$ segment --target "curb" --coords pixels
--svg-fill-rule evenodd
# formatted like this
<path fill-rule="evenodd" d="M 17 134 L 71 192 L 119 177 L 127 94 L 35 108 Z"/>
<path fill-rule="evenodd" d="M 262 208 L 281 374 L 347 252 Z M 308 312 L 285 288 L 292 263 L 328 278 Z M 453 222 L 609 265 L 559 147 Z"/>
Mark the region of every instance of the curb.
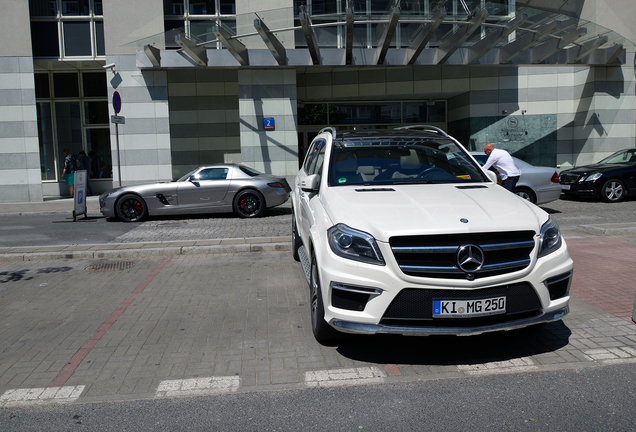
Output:
<path fill-rule="evenodd" d="M 581 231 L 597 236 L 631 235 L 636 235 L 636 226 L 632 223 L 626 223 L 624 224 L 610 224 L 602 225 L 604 224 L 592 225 L 580 225 L 575 228 Z"/>
<path fill-rule="evenodd" d="M 152 256 L 214 254 L 256 253 L 291 251 L 291 242 L 281 242 L 279 243 L 254 243 L 219 245 L 191 246 L 171 246 L 152 248 L 110 249 L 73 251 L 69 252 L 60 251 L 56 252 L 38 252 L 8 253 L 0 254 L 0 261 L 16 262 L 21 261 L 36 261 L 74 259 L 113 259 L 147 257 Z"/>

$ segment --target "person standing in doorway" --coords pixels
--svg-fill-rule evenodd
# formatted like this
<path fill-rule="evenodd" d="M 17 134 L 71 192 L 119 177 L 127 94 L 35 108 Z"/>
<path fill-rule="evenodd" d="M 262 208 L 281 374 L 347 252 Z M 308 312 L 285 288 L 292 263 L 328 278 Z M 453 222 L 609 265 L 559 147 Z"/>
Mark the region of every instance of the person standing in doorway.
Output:
<path fill-rule="evenodd" d="M 64 163 L 64 168 L 61 177 L 65 179 L 66 184 L 69 188 L 70 197 L 74 199 L 74 175 L 77 169 L 77 167 L 75 159 L 70 152 L 68 148 L 64 148 L 63 152 L 65 156 Z"/>
<path fill-rule="evenodd" d="M 496 149 L 493 144 L 489 143 L 484 146 L 484 152 L 489 157 L 483 167 L 485 169 L 495 168 L 498 176 L 502 181 L 502 186 L 508 190 L 514 193 L 514 189 L 520 177 L 520 172 L 514 162 L 513 158 L 506 150 L 500 149 Z"/>
<path fill-rule="evenodd" d="M 89 196 L 93 195 L 92 189 L 90 185 L 89 179 L 91 178 L 91 174 L 92 170 L 91 163 L 92 161 L 90 155 L 89 157 L 83 149 L 79 154 L 79 157 L 82 169 L 86 171 L 86 184 L 88 193 L 88 197 Z"/>

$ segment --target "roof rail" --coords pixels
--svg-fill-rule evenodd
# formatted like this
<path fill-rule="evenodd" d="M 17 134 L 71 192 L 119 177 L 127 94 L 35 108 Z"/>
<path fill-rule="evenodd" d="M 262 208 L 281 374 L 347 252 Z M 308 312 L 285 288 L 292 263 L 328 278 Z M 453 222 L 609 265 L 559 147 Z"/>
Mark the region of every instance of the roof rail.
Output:
<path fill-rule="evenodd" d="M 325 132 L 330 132 L 332 135 L 333 139 L 336 139 L 336 129 L 333 127 L 325 127 L 318 132 L 318 134 Z"/>
<path fill-rule="evenodd" d="M 411 125 L 409 126 L 404 126 L 395 128 L 395 130 L 415 130 L 425 132 L 431 132 L 438 133 L 444 136 L 445 137 L 449 137 L 449 135 L 443 130 L 435 126 L 429 125 Z"/>

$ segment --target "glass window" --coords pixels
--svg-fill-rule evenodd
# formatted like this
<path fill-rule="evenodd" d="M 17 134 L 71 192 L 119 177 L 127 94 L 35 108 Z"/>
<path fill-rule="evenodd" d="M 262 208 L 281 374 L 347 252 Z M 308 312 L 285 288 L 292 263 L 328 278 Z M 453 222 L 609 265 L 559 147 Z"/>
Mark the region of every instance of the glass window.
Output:
<path fill-rule="evenodd" d="M 59 57 L 58 23 L 55 21 L 47 21 L 45 22 L 31 22 L 32 50 L 34 57 Z"/>
<path fill-rule="evenodd" d="M 210 169 L 205 169 L 201 171 L 197 174 L 199 180 L 203 181 L 204 180 L 226 180 L 228 172 L 228 168 L 208 168 Z"/>
<path fill-rule="evenodd" d="M 92 172 L 93 178 L 112 178 L 112 161 L 110 147 L 110 130 L 107 128 L 93 128 L 91 129 L 87 129 L 87 149 L 90 149 L 89 155 L 92 159 Z"/>
<path fill-rule="evenodd" d="M 88 16 L 90 13 L 89 0 L 62 0 L 62 14 L 65 16 Z"/>
<path fill-rule="evenodd" d="M 53 132 L 51 110 L 51 102 L 41 102 L 36 104 L 38 123 L 38 128 L 39 148 L 41 168 L 41 176 L 42 180 L 56 180 L 55 167 L 55 155 L 53 137 Z"/>
<path fill-rule="evenodd" d="M 200 1 L 191 0 L 189 7 L 189 13 L 192 15 L 209 15 L 216 14 L 215 4 L 215 0 L 198 0 Z"/>
<path fill-rule="evenodd" d="M 93 11 L 96 16 L 102 16 L 103 14 L 103 9 L 102 0 L 94 0 L 94 11 Z"/>
<path fill-rule="evenodd" d="M 49 74 L 47 73 L 45 74 L 42 73 L 34 75 L 35 84 L 35 88 L 36 98 L 50 98 L 49 79 Z"/>
<path fill-rule="evenodd" d="M 184 0 L 164 0 L 164 15 L 169 16 L 183 16 L 185 11 L 184 6 Z"/>
<path fill-rule="evenodd" d="M 84 97 L 107 97 L 107 80 L 106 73 L 102 72 L 86 72 L 82 74 L 83 86 L 83 93 Z"/>
<path fill-rule="evenodd" d="M 95 29 L 96 51 L 96 56 L 105 56 L 105 50 L 104 29 L 104 25 L 102 21 L 95 21 Z"/>
<path fill-rule="evenodd" d="M 54 87 L 54 93 L 56 98 L 69 97 L 79 97 L 78 77 L 78 73 L 57 73 L 53 75 Z"/>
<path fill-rule="evenodd" d="M 236 14 L 235 1 L 236 0 L 220 0 L 220 13 L 223 14 Z"/>
<path fill-rule="evenodd" d="M 83 148 L 80 102 L 55 102 L 56 117 L 57 143 L 58 161 L 64 161 L 63 149 L 68 148 L 73 155 L 77 156 Z"/>
<path fill-rule="evenodd" d="M 446 106 L 444 101 L 430 101 L 426 102 L 403 103 L 403 123 L 440 123 L 446 121 Z"/>
<path fill-rule="evenodd" d="M 64 52 L 65 56 L 77 56 L 88 57 L 92 56 L 90 28 L 90 21 L 72 21 L 63 23 L 64 29 Z"/>
<path fill-rule="evenodd" d="M 85 121 L 87 125 L 104 124 L 108 124 L 108 101 L 84 101 L 85 113 Z"/>
<path fill-rule="evenodd" d="M 57 16 L 57 1 L 45 0 L 29 0 L 29 8 L 31 17 L 53 17 Z"/>

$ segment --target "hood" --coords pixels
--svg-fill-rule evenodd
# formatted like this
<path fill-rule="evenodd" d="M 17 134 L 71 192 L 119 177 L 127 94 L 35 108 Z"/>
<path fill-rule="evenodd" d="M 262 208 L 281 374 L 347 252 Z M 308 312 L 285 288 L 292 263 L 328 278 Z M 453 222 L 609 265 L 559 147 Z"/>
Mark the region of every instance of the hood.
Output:
<path fill-rule="evenodd" d="M 386 242 L 393 236 L 442 234 L 449 233 L 457 234 L 479 232 L 527 230 L 532 229 L 538 233 L 542 224 L 548 219 L 548 213 L 497 185 L 491 184 L 474 185 L 438 184 L 420 185 L 393 185 L 380 188 L 347 186 L 326 188 L 323 203 L 328 203 L 325 209 L 333 224 L 343 223 L 353 228 L 367 232 L 380 241 Z"/>
<path fill-rule="evenodd" d="M 604 163 L 594 163 L 596 164 L 591 164 L 572 168 L 567 170 L 562 171 L 562 173 L 577 174 L 579 175 L 594 172 L 603 172 L 612 170 L 625 168 L 634 165 L 627 163 L 614 163 L 610 164 Z"/>

